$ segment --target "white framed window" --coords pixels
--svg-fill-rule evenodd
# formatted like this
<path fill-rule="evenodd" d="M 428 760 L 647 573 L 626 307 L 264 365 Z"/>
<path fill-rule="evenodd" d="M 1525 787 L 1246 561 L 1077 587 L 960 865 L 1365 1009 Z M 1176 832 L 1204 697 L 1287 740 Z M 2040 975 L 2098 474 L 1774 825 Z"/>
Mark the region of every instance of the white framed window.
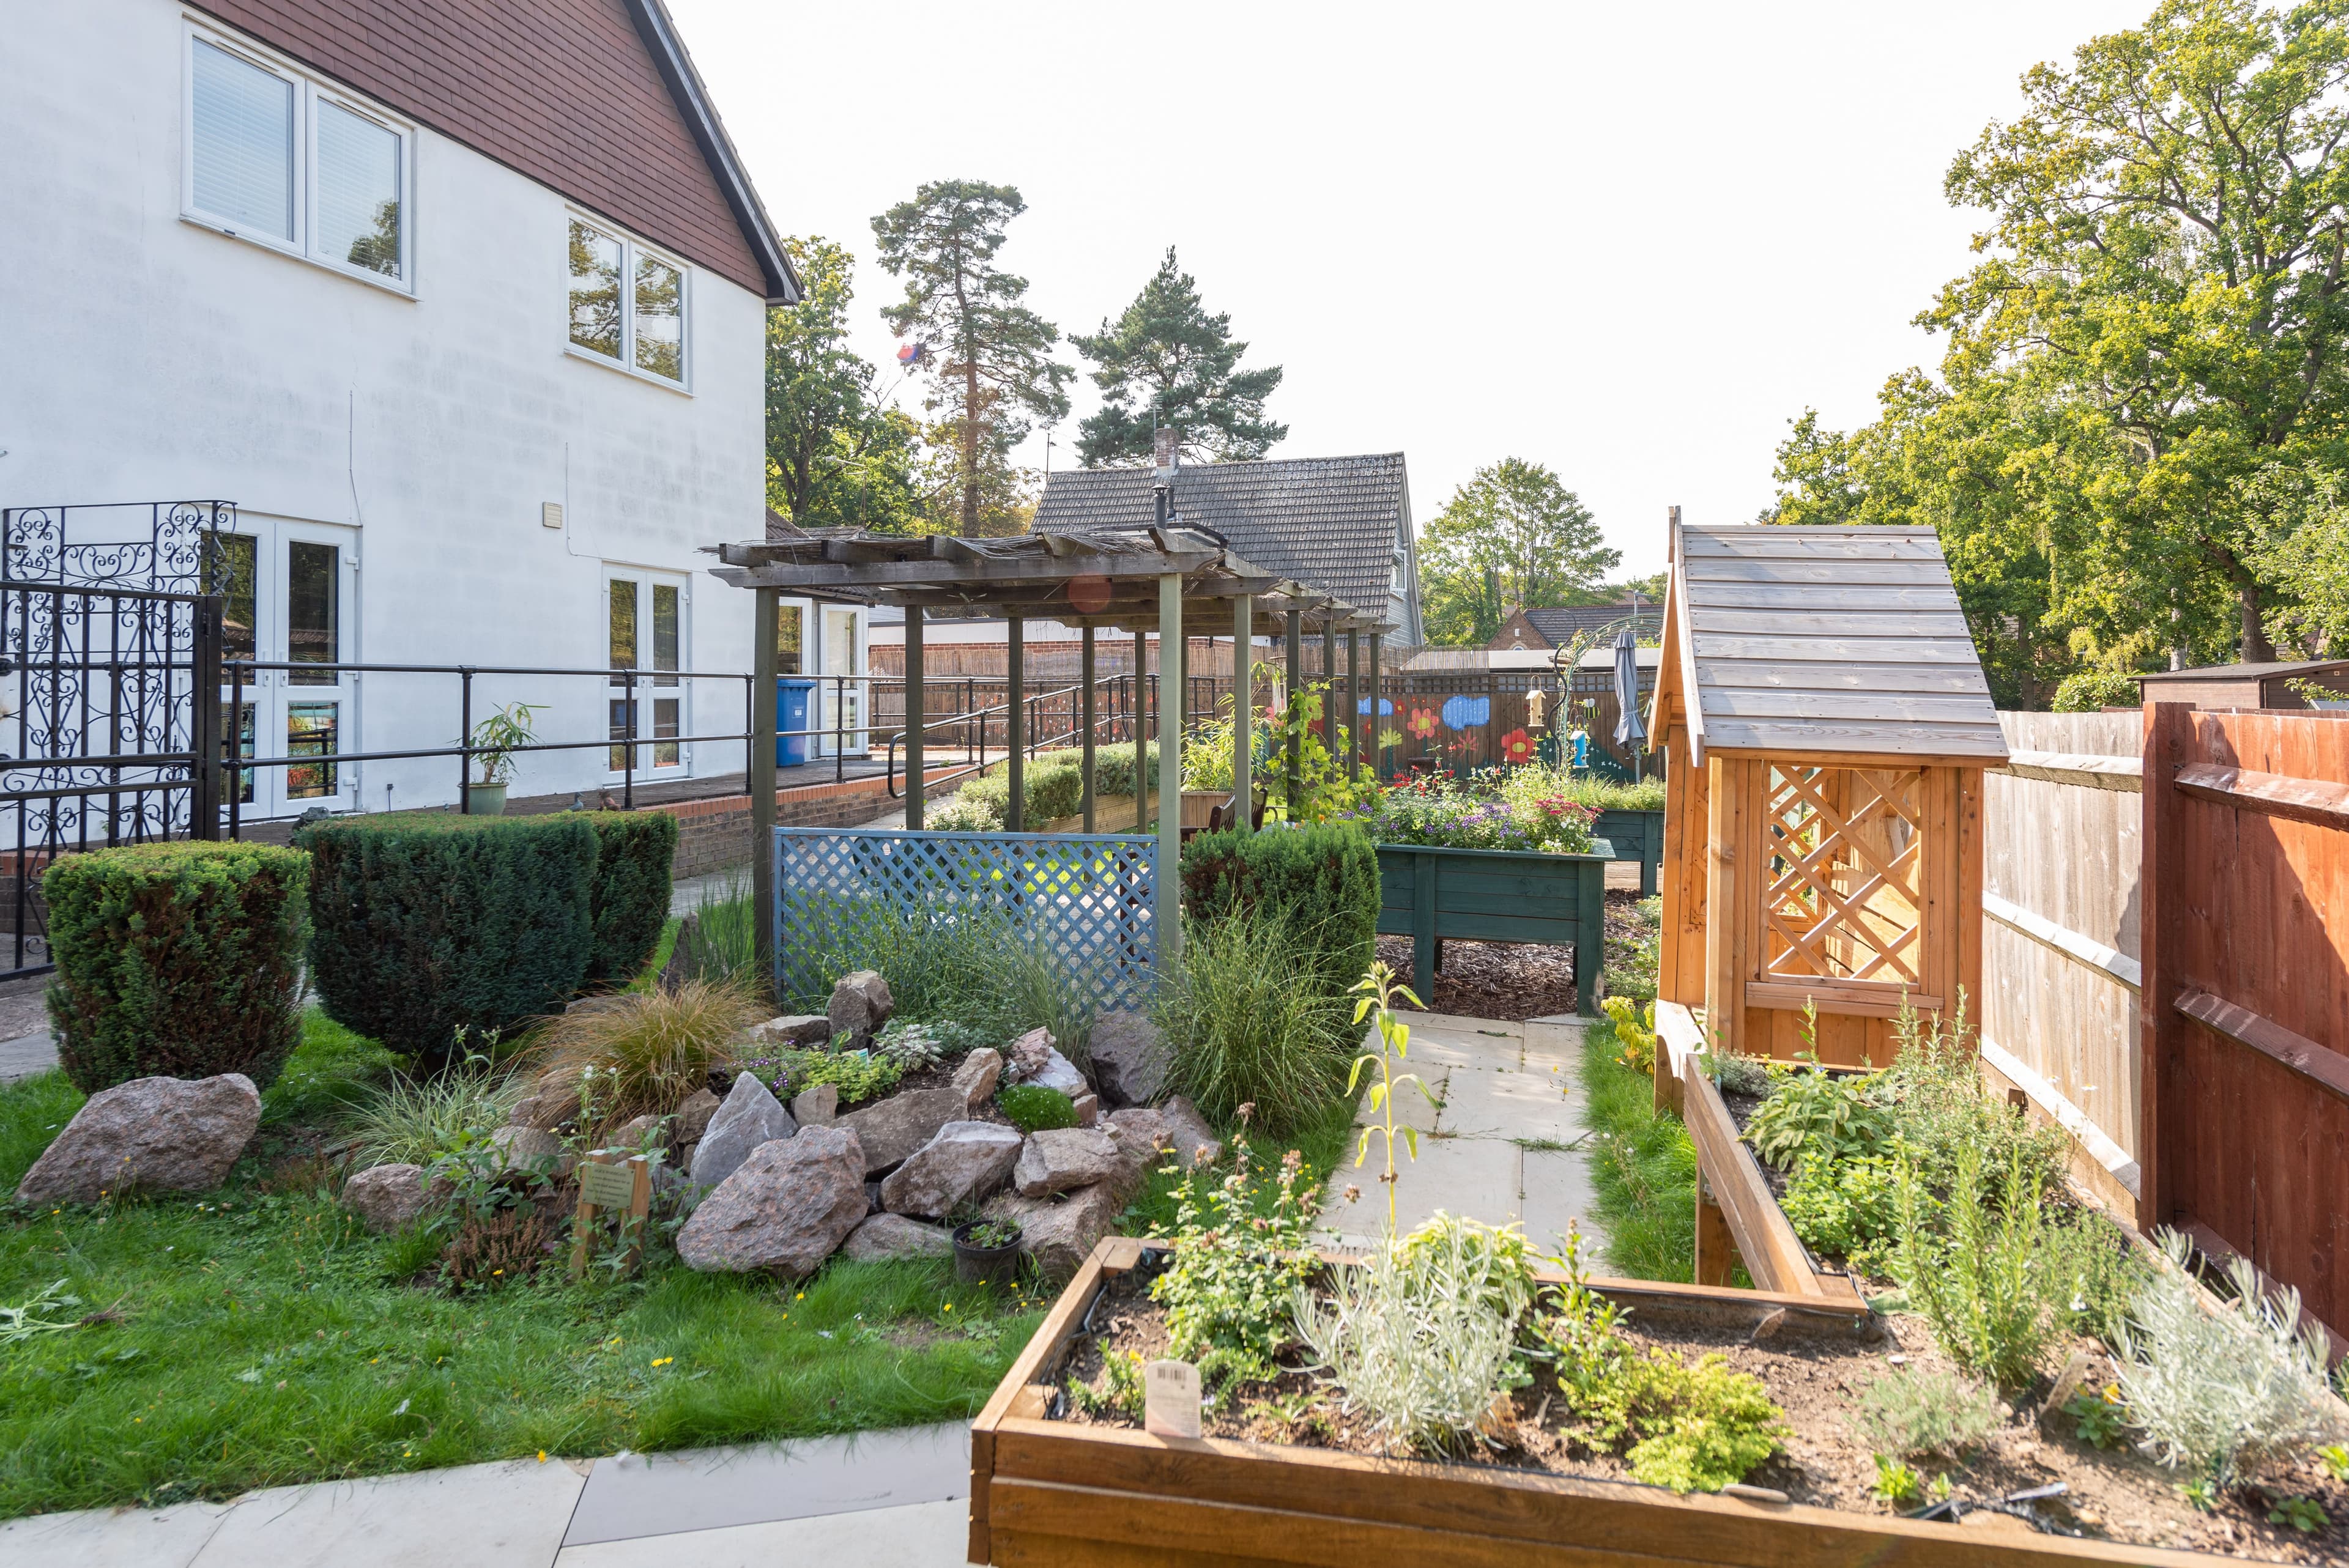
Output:
<path fill-rule="evenodd" d="M 609 670 L 636 672 L 633 679 L 616 673 L 610 676 L 606 715 L 609 741 L 606 772 L 683 770 L 689 760 L 689 748 L 682 744 L 688 707 L 681 674 L 689 589 L 679 574 L 608 564 L 604 573 Z"/>
<path fill-rule="evenodd" d="M 690 268 L 684 263 L 600 221 L 574 212 L 567 220 L 567 308 L 569 346 L 573 351 L 682 389 L 687 384 L 687 351 Z"/>
<path fill-rule="evenodd" d="M 328 82 L 317 79 L 240 39 L 192 25 L 186 30 L 182 218 L 400 292 L 413 294 L 414 127 Z"/>

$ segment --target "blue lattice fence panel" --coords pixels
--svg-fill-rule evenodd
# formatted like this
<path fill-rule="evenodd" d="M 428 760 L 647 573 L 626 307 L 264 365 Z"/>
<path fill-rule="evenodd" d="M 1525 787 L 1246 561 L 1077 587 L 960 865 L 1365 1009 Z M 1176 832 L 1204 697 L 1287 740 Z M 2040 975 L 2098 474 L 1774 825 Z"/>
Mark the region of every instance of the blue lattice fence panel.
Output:
<path fill-rule="evenodd" d="M 976 921 L 999 927 L 999 940 L 1040 944 L 1102 1008 L 1137 1004 L 1151 988 L 1157 845 L 1152 837 L 778 828 L 775 831 L 777 994 L 810 993 L 826 987 L 851 955 L 918 944 L 923 934 Z"/>

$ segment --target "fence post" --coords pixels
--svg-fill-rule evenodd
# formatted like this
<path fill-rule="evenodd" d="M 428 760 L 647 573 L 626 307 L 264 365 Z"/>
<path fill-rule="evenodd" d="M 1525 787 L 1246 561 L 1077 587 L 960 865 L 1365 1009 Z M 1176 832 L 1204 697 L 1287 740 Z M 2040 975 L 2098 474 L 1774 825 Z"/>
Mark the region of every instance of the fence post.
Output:
<path fill-rule="evenodd" d="M 1134 782 L 1136 810 L 1134 831 L 1138 834 L 1144 832 L 1151 819 L 1149 811 L 1150 793 L 1147 784 L 1147 766 L 1146 709 L 1148 691 L 1146 681 L 1146 631 L 1138 629 L 1134 633 L 1134 677 L 1133 719 L 1134 755 Z"/>
<path fill-rule="evenodd" d="M 1253 827 L 1252 729 L 1252 701 L 1253 597 L 1243 593 L 1234 599 L 1234 802 L 1238 816 L 1237 830 L 1244 834 Z"/>
<path fill-rule="evenodd" d="M 1161 575 L 1159 614 L 1162 666 L 1160 691 L 1159 753 L 1160 806 L 1158 820 L 1154 922 L 1154 965 L 1162 976 L 1176 974 L 1181 959 L 1180 902 L 1180 848 L 1184 686 L 1179 677 L 1170 685 L 1164 678 L 1164 665 L 1168 639 L 1171 634 L 1179 652 L 1185 641 L 1182 598 L 1183 580 L 1179 573 Z M 1170 813 L 1164 800 L 1171 782 L 1176 808 Z M 1166 712 L 1171 690 L 1173 713 Z"/>
<path fill-rule="evenodd" d="M 197 764 L 191 771 L 191 838 L 214 841 L 220 837 L 221 718 L 219 694 L 222 619 L 222 596 L 209 593 L 196 602 L 193 619 L 193 682 L 191 739 Z M 25 874 L 20 843 L 18 873 L 20 882 Z"/>
<path fill-rule="evenodd" d="M 1024 789 L 1026 724 L 1024 667 L 1024 621 L 1015 614 L 1008 618 L 1007 671 L 1008 771 L 1009 796 L 1006 815 L 1007 830 L 1014 832 L 1026 831 Z"/>
<path fill-rule="evenodd" d="M 1286 809 L 1288 819 L 1293 822 L 1299 819 L 1301 785 L 1301 733 L 1294 721 L 1293 707 L 1299 699 L 1302 683 L 1302 665 L 1300 634 L 1301 614 L 1292 599 L 1286 614 L 1285 648 L 1288 689 L 1283 717 L 1288 735 L 1286 752 Z"/>
<path fill-rule="evenodd" d="M 1350 786 L 1359 782 L 1361 776 L 1361 695 L 1360 666 L 1361 634 L 1358 628 L 1350 626 L 1347 633 L 1345 730 L 1347 750 L 1346 777 Z"/>
<path fill-rule="evenodd" d="M 1089 835 L 1096 832 L 1095 758 L 1096 754 L 1095 727 L 1096 719 L 1095 673 L 1095 628 L 1089 620 L 1081 628 L 1081 799 L 1082 831 Z"/>
<path fill-rule="evenodd" d="M 2183 892 L 2177 842 L 2180 805 L 2174 780 L 2189 750 L 2193 708 L 2191 704 L 2147 703 L 2143 709 L 2144 748 L 2141 767 L 2140 906 L 2140 1046 L 2137 1085 L 2139 1188 L 2137 1222 L 2140 1231 L 2174 1222 L 2178 1207 L 2173 1177 L 2162 1148 L 2161 1116 L 2178 1038 L 2186 1026 L 2172 1007 L 2177 993 L 2173 895 Z"/>
<path fill-rule="evenodd" d="M 905 824 L 908 830 L 923 830 L 926 813 L 926 758 L 924 725 L 926 719 L 924 673 L 924 608 L 915 603 L 905 610 L 905 752 L 907 771 Z"/>
<path fill-rule="evenodd" d="M 1381 634 L 1374 630 L 1369 634 L 1368 643 L 1370 670 L 1368 726 L 1371 760 L 1371 776 L 1374 782 L 1383 783 L 1387 776 L 1385 761 L 1384 731 L 1381 723 L 1382 705 Z"/>

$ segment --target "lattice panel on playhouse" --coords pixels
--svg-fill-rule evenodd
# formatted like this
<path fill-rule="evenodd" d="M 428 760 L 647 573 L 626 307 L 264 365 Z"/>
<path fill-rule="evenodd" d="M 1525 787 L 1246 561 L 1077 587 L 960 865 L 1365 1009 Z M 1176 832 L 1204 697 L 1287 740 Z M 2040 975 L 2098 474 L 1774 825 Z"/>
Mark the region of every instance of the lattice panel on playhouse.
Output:
<path fill-rule="evenodd" d="M 1922 965 L 1920 882 L 1924 843 L 1920 771 L 1816 768 L 1772 764 L 1765 816 L 1764 972 L 1772 977 L 1867 980 L 1920 987 Z"/>
<path fill-rule="evenodd" d="M 1157 845 L 1155 838 L 1115 835 L 1044 835 L 782 828 L 775 830 L 777 954 L 781 990 L 805 992 L 830 985 L 839 960 L 889 944 L 969 938 L 1040 944 L 1102 1007 L 1139 1002 L 1150 987 Z"/>

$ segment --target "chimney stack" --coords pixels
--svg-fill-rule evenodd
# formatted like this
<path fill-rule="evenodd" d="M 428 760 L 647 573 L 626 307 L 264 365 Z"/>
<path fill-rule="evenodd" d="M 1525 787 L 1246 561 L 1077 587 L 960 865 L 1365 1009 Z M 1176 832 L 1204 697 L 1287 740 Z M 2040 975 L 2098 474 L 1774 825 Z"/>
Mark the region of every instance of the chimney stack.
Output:
<path fill-rule="evenodd" d="M 1163 483 L 1171 481 L 1177 463 L 1177 433 L 1172 427 L 1159 427 L 1154 430 L 1154 465 L 1158 480 Z"/>

